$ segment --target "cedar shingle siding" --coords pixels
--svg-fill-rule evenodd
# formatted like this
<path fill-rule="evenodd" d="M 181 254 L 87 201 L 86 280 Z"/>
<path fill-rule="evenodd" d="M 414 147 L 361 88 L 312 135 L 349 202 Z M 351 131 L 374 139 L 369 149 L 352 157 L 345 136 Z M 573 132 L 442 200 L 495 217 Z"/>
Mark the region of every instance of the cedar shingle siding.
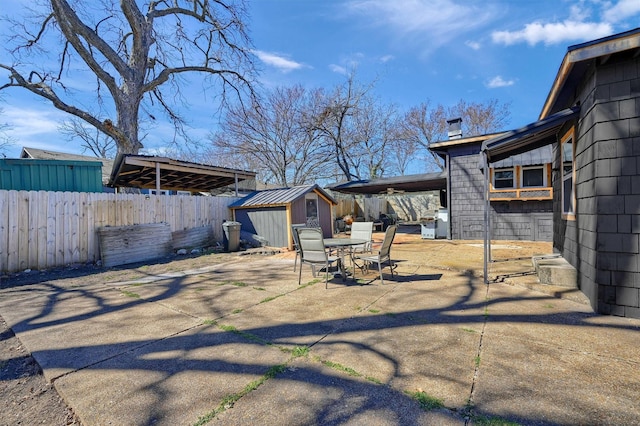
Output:
<path fill-rule="evenodd" d="M 479 165 L 481 142 L 450 147 L 449 149 L 450 215 L 452 222 L 452 239 L 483 239 L 484 219 L 484 202 L 483 198 L 484 184 L 484 176 Z M 491 201 L 491 219 L 492 239 L 502 240 L 552 241 L 552 201 L 513 201 Z"/>
<path fill-rule="evenodd" d="M 579 287 L 590 298 L 593 308 L 601 313 L 640 318 L 640 106 L 640 57 L 631 55 L 614 55 L 602 65 L 600 60 L 592 62 L 578 88 L 576 100 L 581 102 L 581 118 L 576 128 L 576 220 L 564 220 L 561 215 L 560 178 L 558 172 L 553 173 L 555 212 L 554 246 L 579 272 Z M 560 159 L 557 147 L 553 169 L 558 170 Z"/>

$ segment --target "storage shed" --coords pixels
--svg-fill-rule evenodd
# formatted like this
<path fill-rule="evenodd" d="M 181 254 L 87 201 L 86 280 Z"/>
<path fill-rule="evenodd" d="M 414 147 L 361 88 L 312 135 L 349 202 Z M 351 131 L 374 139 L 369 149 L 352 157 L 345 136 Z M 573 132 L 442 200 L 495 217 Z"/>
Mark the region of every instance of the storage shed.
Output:
<path fill-rule="evenodd" d="M 242 224 L 242 231 L 258 235 L 266 239 L 269 245 L 275 247 L 293 247 L 291 228 L 292 224 L 304 223 L 308 226 L 320 227 L 326 239 L 333 235 L 333 220 L 332 207 L 338 203 L 326 192 L 316 184 L 295 187 L 256 191 L 230 205 L 234 220 Z"/>

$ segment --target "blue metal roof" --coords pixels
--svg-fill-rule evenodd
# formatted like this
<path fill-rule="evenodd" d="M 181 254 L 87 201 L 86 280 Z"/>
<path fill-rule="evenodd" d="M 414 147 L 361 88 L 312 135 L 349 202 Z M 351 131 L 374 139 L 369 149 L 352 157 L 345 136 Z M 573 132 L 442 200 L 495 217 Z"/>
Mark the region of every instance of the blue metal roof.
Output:
<path fill-rule="evenodd" d="M 241 199 L 231 204 L 229 208 L 240 208 L 266 206 L 280 206 L 287 205 L 303 197 L 308 193 L 314 191 L 318 192 L 334 204 L 338 204 L 332 197 L 316 184 L 305 185 L 288 188 L 282 188 L 267 190 L 253 192 Z"/>
<path fill-rule="evenodd" d="M 485 152 L 488 160 L 492 163 L 502 160 L 512 155 L 519 154 L 552 143 L 556 141 L 556 134 L 560 128 L 565 122 L 578 116 L 580 111 L 580 106 L 575 106 L 561 111 L 544 119 L 532 123 L 519 129 L 507 132 L 497 137 L 484 141 L 482 145 L 481 152 Z"/>

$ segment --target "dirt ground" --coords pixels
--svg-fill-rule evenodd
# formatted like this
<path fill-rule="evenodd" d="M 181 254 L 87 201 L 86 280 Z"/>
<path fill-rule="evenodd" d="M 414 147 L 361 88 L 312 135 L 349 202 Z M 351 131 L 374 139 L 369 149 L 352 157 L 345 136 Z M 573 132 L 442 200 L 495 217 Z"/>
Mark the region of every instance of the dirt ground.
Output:
<path fill-rule="evenodd" d="M 46 381 L 39 366 L 0 316 L 0 418 L 0 425 L 31 425 L 36 424 L 59 425 L 80 425 L 79 421 L 71 410 L 60 397 L 53 386 Z M 115 268 L 106 269 L 90 265 L 77 266 L 47 271 L 34 271 L 0 277 L 0 289 L 42 282 L 69 280 L 80 285 L 131 280 L 150 275 L 195 269 L 235 258 L 238 254 L 217 253 L 194 256 L 173 256 L 154 263 L 136 264 Z M 425 266 L 441 269 L 456 270 L 481 277 L 483 273 L 483 241 L 422 240 L 418 229 L 408 229 L 397 234 L 392 249 L 392 258 L 398 260 L 398 270 L 400 274 L 411 273 L 416 267 Z M 548 254 L 552 252 L 551 243 L 507 241 L 499 241 L 492 244 L 491 258 L 498 261 L 490 264 L 490 278 L 502 281 L 512 276 L 524 276 L 531 280 L 531 256 L 535 254 Z M 294 259 L 294 253 L 276 250 L 275 257 Z M 374 233 L 374 242 L 382 242 L 383 233 Z M 263 250 L 256 250 L 254 255 L 260 255 Z"/>

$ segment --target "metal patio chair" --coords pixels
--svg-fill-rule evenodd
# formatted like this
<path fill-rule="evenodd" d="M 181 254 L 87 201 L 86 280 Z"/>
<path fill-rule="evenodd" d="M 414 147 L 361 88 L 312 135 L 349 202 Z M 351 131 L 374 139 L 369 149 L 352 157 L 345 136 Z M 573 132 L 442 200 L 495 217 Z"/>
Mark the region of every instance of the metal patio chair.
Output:
<path fill-rule="evenodd" d="M 299 286 L 301 282 L 302 265 L 306 263 L 312 267 L 313 273 L 318 266 L 320 271 L 323 267 L 326 273 L 325 282 L 325 288 L 328 288 L 329 265 L 340 262 L 340 258 L 335 256 L 329 256 L 325 248 L 322 232 L 321 228 L 296 228 L 300 245 L 300 256 L 301 264 L 299 272 Z"/>
<path fill-rule="evenodd" d="M 381 283 L 384 284 L 382 270 L 384 266 L 389 266 L 392 278 L 394 275 L 394 270 L 396 266 L 393 262 L 390 255 L 391 248 L 397 229 L 397 225 L 392 225 L 387 228 L 384 239 L 377 254 L 365 254 L 354 256 L 354 259 L 362 261 L 363 265 L 358 267 L 365 273 L 371 264 L 377 263 L 380 276 Z M 355 267 L 354 272 L 355 274 Z"/>
<path fill-rule="evenodd" d="M 295 252 L 294 267 L 294 272 L 296 271 L 297 263 L 297 262 L 300 257 L 300 245 L 298 236 L 297 229 L 306 227 L 306 223 L 302 223 L 298 224 L 292 224 L 291 227 L 292 236 L 293 240 L 293 244 Z M 313 272 L 315 277 L 315 269 Z"/>

